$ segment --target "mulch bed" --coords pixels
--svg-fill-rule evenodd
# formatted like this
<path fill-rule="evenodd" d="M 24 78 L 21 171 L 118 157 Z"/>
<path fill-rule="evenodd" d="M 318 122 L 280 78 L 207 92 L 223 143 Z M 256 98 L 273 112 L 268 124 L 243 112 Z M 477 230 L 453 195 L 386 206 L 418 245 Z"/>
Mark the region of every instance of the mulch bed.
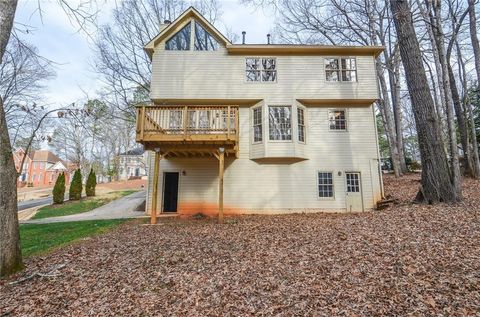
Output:
<path fill-rule="evenodd" d="M 480 182 L 464 180 L 464 202 L 454 205 L 415 205 L 410 203 L 418 186 L 418 175 L 409 175 L 399 180 L 385 176 L 385 188 L 399 203 L 385 210 L 358 214 L 325 215 L 319 214 L 268 216 L 250 216 L 229 218 L 226 225 L 219 226 L 211 219 L 161 219 L 163 225 L 149 226 L 128 223 L 111 232 L 59 250 L 44 256 L 26 260 L 27 270 L 8 280 L 0 282 L 0 316 L 143 316 L 176 315 L 201 316 L 232 315 L 322 315 L 361 316 L 410 315 L 478 315 L 480 310 Z M 36 272 L 49 273 L 56 276 L 38 276 L 14 285 L 8 284 Z M 49 272 L 61 263 L 66 265 L 54 272 Z"/>

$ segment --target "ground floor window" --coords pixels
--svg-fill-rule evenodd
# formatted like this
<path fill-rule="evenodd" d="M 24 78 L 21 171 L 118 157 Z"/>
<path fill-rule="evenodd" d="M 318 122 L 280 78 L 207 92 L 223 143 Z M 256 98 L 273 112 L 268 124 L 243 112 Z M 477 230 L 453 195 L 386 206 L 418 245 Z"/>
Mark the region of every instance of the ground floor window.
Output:
<path fill-rule="evenodd" d="M 334 197 L 333 178 L 333 176 L 331 172 L 318 172 L 318 187 L 319 197 L 321 198 L 325 198 Z"/>

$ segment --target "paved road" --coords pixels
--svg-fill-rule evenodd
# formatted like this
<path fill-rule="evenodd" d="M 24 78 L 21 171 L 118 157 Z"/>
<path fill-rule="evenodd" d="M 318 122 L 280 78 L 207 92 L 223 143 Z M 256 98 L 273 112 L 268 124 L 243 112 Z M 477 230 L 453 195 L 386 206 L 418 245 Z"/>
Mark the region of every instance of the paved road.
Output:
<path fill-rule="evenodd" d="M 30 223 L 35 224 L 61 222 L 108 219 L 114 219 L 131 218 L 144 217 L 146 216 L 144 211 L 137 211 L 138 207 L 145 201 L 146 193 L 145 191 L 140 191 L 130 195 L 117 199 L 105 205 L 88 212 L 73 215 L 58 217 L 47 218 L 35 220 L 22 221 L 21 223 Z"/>
<path fill-rule="evenodd" d="M 30 208 L 53 203 L 53 197 L 51 196 L 47 197 L 19 202 L 18 203 L 18 211 L 21 211 Z"/>

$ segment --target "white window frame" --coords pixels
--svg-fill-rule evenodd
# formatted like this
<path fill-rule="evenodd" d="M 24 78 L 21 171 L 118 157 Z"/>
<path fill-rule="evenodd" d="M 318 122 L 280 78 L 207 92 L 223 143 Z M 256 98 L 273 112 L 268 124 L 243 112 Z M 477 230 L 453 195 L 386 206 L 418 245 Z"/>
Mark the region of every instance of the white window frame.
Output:
<path fill-rule="evenodd" d="M 273 143 L 277 142 L 278 143 L 289 143 L 293 142 L 294 134 L 295 133 L 293 127 L 294 127 L 293 122 L 293 115 L 292 111 L 293 109 L 292 105 L 269 105 L 267 106 L 268 124 L 268 141 Z M 271 139 L 270 130 L 270 108 L 273 107 L 286 107 L 290 108 L 290 139 L 283 140 L 279 140 Z"/>
<path fill-rule="evenodd" d="M 327 116 L 327 123 L 328 127 L 327 127 L 330 132 L 338 132 L 343 133 L 348 132 L 349 128 L 348 112 L 347 109 L 343 108 L 330 108 L 332 109 L 328 109 Z M 343 111 L 345 115 L 345 129 L 331 129 L 330 122 L 330 113 L 337 111 Z"/>
<path fill-rule="evenodd" d="M 316 186 L 317 184 L 316 191 L 316 195 L 318 200 L 335 200 L 335 176 L 334 171 L 328 170 L 317 170 L 316 177 Z M 331 183 L 332 189 L 332 196 L 330 197 L 321 197 L 320 195 L 320 191 L 319 187 L 320 185 L 319 178 L 319 174 L 322 173 L 330 173 L 332 176 L 332 185 Z M 322 184 L 322 186 L 326 186 L 327 185 Z"/>
<path fill-rule="evenodd" d="M 244 75 L 244 81 L 247 83 L 257 83 L 270 84 L 274 84 L 278 82 L 278 66 L 277 59 L 278 58 L 274 57 L 250 56 L 252 57 L 246 57 L 244 61 L 245 70 Z M 249 81 L 247 78 L 247 67 L 247 60 L 250 59 L 256 59 L 260 60 L 260 64 L 261 68 L 259 69 L 260 75 L 260 80 L 258 81 Z M 275 71 L 274 69 L 275 75 L 275 80 L 273 81 L 264 81 L 263 78 L 263 73 L 267 71 L 263 69 L 263 59 L 271 59 L 275 61 Z"/>
<path fill-rule="evenodd" d="M 324 79 L 326 83 L 331 84 L 345 83 L 347 84 L 358 83 L 358 70 L 357 57 L 351 56 L 331 56 L 327 57 L 324 57 L 324 61 L 323 65 L 324 71 Z M 338 62 L 339 67 L 337 71 L 338 71 L 339 75 L 339 80 L 337 81 L 329 81 L 327 78 L 326 60 L 328 60 L 329 59 L 336 59 Z M 354 70 L 350 69 L 342 69 L 341 60 L 342 59 L 354 59 L 355 61 L 355 68 Z M 355 76 L 356 80 L 354 81 L 346 81 L 342 80 L 342 71 L 355 71 Z"/>
<path fill-rule="evenodd" d="M 297 138 L 298 142 L 302 144 L 306 144 L 307 142 L 307 111 L 306 107 L 299 106 L 297 105 L 296 117 L 297 125 Z M 302 142 L 300 139 L 300 127 L 299 114 L 299 110 L 302 110 L 303 112 L 303 136 L 304 140 Z"/>
<path fill-rule="evenodd" d="M 264 122 L 263 118 L 264 118 L 263 108 L 262 106 L 258 106 L 253 108 L 252 109 L 252 144 L 258 144 L 263 143 L 264 138 L 264 134 L 263 123 Z M 261 140 L 257 141 L 255 139 L 255 126 L 258 126 L 258 124 L 255 124 L 255 111 L 259 111 L 260 113 L 261 118 L 260 122 L 261 132 Z"/>

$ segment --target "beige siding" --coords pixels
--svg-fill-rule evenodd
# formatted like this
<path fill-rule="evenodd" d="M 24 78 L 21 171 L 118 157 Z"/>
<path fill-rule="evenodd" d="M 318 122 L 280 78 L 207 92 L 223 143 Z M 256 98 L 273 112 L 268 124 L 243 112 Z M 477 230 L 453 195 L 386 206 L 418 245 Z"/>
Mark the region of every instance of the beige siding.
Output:
<path fill-rule="evenodd" d="M 361 172 L 363 198 L 365 209 L 372 209 L 381 196 L 374 117 L 372 107 L 348 108 L 348 132 L 331 132 L 328 127 L 328 107 L 308 107 L 307 112 L 307 143 L 301 148 L 308 148 L 308 159 L 304 160 L 281 159 L 271 160 L 250 160 L 250 151 L 252 144 L 249 108 L 241 108 L 240 117 L 240 155 L 239 159 L 227 158 L 225 174 L 225 205 L 227 213 L 266 213 L 316 211 L 345 211 L 345 171 Z M 218 193 L 218 162 L 216 158 L 165 159 L 161 161 L 160 168 L 161 172 L 180 171 L 179 198 L 179 213 L 193 213 L 198 212 L 215 213 L 217 209 Z M 333 172 L 335 196 L 332 200 L 318 198 L 317 171 Z M 264 143 L 268 149 L 274 145 L 264 137 Z M 162 182 L 160 179 L 159 202 L 161 202 Z M 150 180 L 149 185 L 150 193 L 152 184 Z"/>
<path fill-rule="evenodd" d="M 271 102 L 285 102 L 285 98 L 292 99 L 374 99 L 378 98 L 373 56 L 357 56 L 358 82 L 349 83 L 345 82 L 325 82 L 324 60 L 325 56 L 266 56 L 277 58 L 277 82 L 273 83 L 245 82 L 245 56 L 228 55 L 224 47 L 217 51 L 166 51 L 162 49 L 164 44 L 160 43 L 153 54 L 152 83 L 151 99 L 263 99 L 267 96 L 271 97 Z"/>

